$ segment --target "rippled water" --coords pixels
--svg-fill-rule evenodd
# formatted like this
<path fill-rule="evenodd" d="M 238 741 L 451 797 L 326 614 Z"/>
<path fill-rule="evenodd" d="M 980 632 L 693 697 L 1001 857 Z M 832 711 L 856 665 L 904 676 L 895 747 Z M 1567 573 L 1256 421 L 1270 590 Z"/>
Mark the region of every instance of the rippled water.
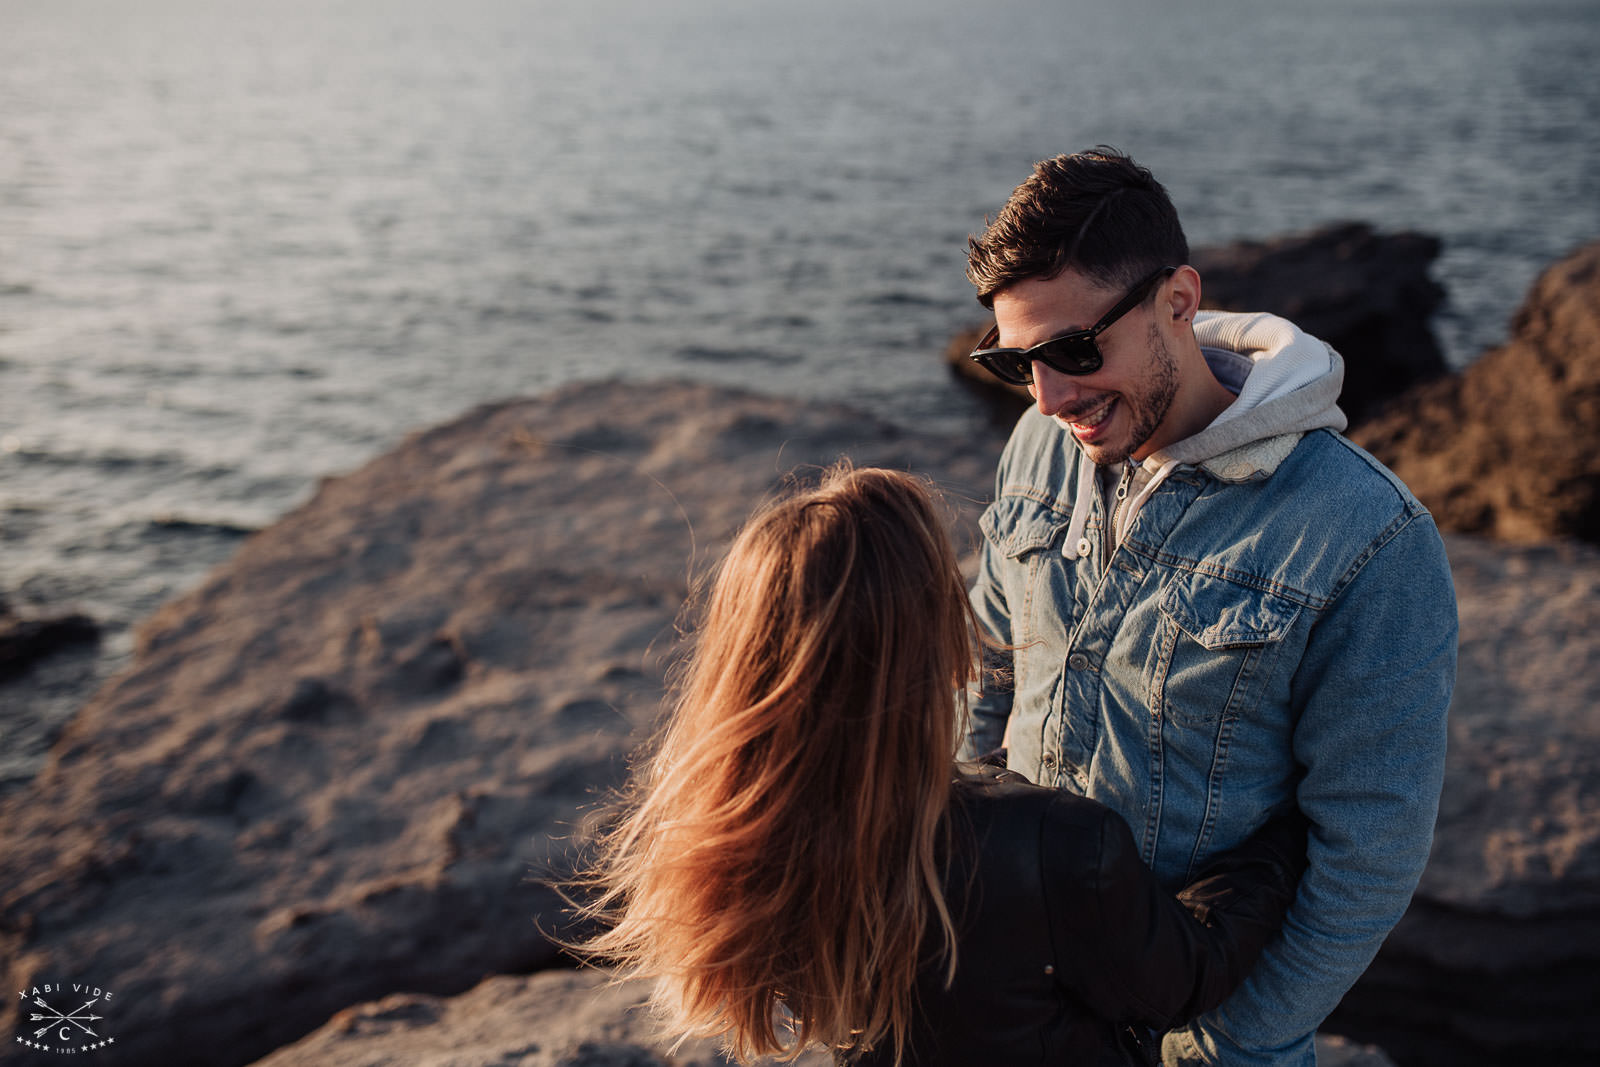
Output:
<path fill-rule="evenodd" d="M 1105 140 L 1135 154 L 1169 184 L 1195 244 L 1267 236 L 1350 216 L 1439 234 L 1447 244 L 1435 271 L 1453 301 L 1436 325 L 1451 358 L 1462 363 L 1496 339 L 1536 271 L 1600 229 L 1599 8 L 1594 3 L 1234 0 L 1194 6 L 1130 0 L 874 3 L 869 0 L 596 0 L 582 4 L 500 0 L 214 0 L 0 0 L 0 593 L 25 610 L 84 608 L 112 625 L 102 671 L 126 650 L 125 627 L 232 551 L 238 528 L 260 526 L 305 497 L 318 476 L 352 468 L 416 428 L 483 401 L 599 376 L 693 376 L 803 396 L 845 398 L 905 421 L 972 433 L 974 414 L 935 358 L 951 332 L 978 317 L 962 274 L 964 242 L 1038 158 Z M 15 685 L 0 692 L 13 711 L 34 698 Z"/>

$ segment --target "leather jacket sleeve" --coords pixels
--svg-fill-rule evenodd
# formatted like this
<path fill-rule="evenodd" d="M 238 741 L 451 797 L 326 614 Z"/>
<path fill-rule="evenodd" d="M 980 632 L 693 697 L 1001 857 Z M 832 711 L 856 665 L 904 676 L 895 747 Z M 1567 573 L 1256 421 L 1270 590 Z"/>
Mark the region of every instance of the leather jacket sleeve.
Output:
<path fill-rule="evenodd" d="M 1142 860 L 1127 824 L 1110 809 L 1086 828 L 1078 798 L 1062 797 L 1045 818 L 1040 846 L 1056 958 L 1064 962 L 1058 979 L 1102 1018 L 1160 1029 L 1178 1025 L 1216 1006 L 1241 982 L 1283 920 L 1306 862 L 1305 819 L 1296 813 L 1272 820 L 1239 848 L 1219 858 L 1176 897 L 1163 888 Z M 1099 834 L 1098 848 L 1072 848 L 1051 840 L 1053 833 L 1080 834 L 1086 831 Z"/>

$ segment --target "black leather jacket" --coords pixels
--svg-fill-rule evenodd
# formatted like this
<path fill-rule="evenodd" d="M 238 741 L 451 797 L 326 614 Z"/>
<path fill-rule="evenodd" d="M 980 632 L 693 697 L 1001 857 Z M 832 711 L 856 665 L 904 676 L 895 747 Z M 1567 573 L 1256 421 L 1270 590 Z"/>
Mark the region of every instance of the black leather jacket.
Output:
<path fill-rule="evenodd" d="M 930 958 L 919 982 L 919 1013 L 904 1063 L 908 1067 L 1009 1067 L 1013 1065 L 1124 1065 L 1156 1063 L 1159 1041 L 1151 1032 L 1165 1030 L 1216 1006 L 1241 981 L 1281 922 L 1305 865 L 1305 824 L 1299 815 L 1276 818 L 1241 847 L 1219 859 L 1176 898 L 1160 886 L 1142 860 L 1126 822 L 1109 808 L 1082 797 L 1029 784 L 1019 776 L 987 770 L 957 782 L 953 803 L 954 855 L 945 872 L 946 891 L 959 931 L 956 981 L 945 990 L 942 961 Z M 894 1061 L 891 1041 L 884 1047 L 836 1060 L 859 1067 L 886 1067 Z"/>

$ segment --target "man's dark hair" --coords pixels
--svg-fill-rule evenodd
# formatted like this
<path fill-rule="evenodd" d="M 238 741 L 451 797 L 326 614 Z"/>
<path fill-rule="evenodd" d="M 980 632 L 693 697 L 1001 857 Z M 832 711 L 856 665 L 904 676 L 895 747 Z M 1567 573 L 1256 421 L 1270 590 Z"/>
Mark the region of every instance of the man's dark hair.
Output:
<path fill-rule="evenodd" d="M 980 302 L 992 308 L 994 295 L 1011 284 L 1030 278 L 1050 279 L 1071 268 L 1106 288 L 1128 288 L 1160 267 L 1184 265 L 1189 259 L 1188 245 L 1179 218 L 1164 188 L 1148 170 L 1114 149 L 1103 145 L 1090 150 L 1056 157 L 1036 164 L 1033 174 L 1014 190 L 1004 207 L 979 238 L 969 238 L 968 277 L 977 288 Z"/>

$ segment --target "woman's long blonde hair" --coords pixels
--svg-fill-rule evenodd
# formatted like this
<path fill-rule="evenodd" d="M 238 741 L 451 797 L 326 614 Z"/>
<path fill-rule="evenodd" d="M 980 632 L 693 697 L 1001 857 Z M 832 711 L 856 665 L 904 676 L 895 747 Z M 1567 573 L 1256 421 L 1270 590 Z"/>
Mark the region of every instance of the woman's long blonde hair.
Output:
<path fill-rule="evenodd" d="M 961 697 L 974 667 L 973 626 L 957 561 L 926 486 L 909 474 L 839 465 L 826 472 L 818 488 L 794 492 L 757 512 L 739 534 L 718 574 L 671 714 L 600 842 L 589 885 L 599 890 L 585 910 L 611 925 L 582 948 L 631 974 L 657 977 L 654 1006 L 678 1035 L 719 1035 L 739 1061 L 774 1053 L 790 1058 L 814 1043 L 849 1050 L 892 1041 L 898 1058 L 908 1034 L 924 940 L 941 949 L 947 980 L 955 971 L 955 932 L 940 883 Z"/>

